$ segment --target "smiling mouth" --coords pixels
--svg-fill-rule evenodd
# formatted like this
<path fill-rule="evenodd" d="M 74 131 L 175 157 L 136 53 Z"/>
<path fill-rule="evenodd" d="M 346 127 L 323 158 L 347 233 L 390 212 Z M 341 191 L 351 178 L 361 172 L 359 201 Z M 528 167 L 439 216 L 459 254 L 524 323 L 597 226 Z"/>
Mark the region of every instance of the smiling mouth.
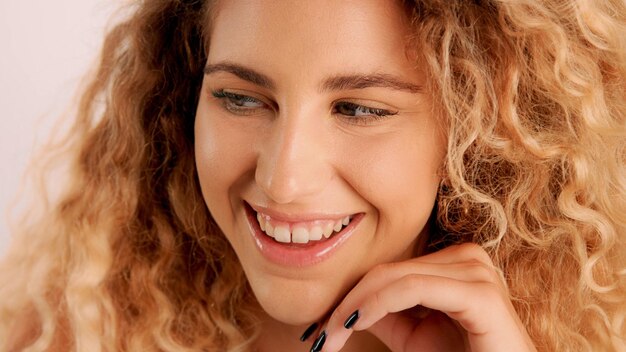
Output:
<path fill-rule="evenodd" d="M 277 219 L 254 209 L 248 203 L 246 205 L 247 210 L 253 214 L 262 233 L 277 242 L 284 244 L 306 244 L 310 242 L 323 242 L 338 234 L 350 224 L 355 215 L 347 215 L 341 218 L 333 219 L 322 219 L 302 221 L 292 221 L 288 222 Z"/>
<path fill-rule="evenodd" d="M 247 221 L 255 246 L 266 259 L 276 264 L 292 268 L 309 266 L 317 264 L 329 258 L 352 237 L 366 213 L 345 214 L 328 216 L 308 214 L 300 216 L 277 214 L 272 210 L 266 212 L 260 207 L 253 207 L 244 200 L 244 210 Z"/>
<path fill-rule="evenodd" d="M 261 229 L 267 236 L 271 237 L 278 242 L 285 243 L 296 243 L 305 244 L 311 241 L 322 241 L 338 233 L 350 223 L 352 216 L 347 216 L 342 219 L 334 220 L 318 220 L 306 223 L 291 224 L 282 222 L 277 222 L 268 215 L 257 212 L 257 221 Z"/>

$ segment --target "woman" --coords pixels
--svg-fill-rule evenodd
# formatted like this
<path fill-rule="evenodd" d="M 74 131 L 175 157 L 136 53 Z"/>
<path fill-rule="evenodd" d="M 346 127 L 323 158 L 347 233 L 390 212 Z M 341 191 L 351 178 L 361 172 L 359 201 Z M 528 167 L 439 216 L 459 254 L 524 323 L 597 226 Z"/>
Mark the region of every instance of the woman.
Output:
<path fill-rule="evenodd" d="M 10 350 L 166 351 L 516 351 L 617 350 L 624 347 L 625 272 L 624 141 L 626 54 L 624 3 L 592 4 L 585 2 L 431 1 L 407 2 L 375 0 L 352 2 L 163 1 L 138 2 L 129 19 L 113 29 L 107 38 L 98 72 L 84 95 L 71 140 L 75 152 L 72 183 L 52 211 L 23 232 L 4 262 L 1 339 Z"/>

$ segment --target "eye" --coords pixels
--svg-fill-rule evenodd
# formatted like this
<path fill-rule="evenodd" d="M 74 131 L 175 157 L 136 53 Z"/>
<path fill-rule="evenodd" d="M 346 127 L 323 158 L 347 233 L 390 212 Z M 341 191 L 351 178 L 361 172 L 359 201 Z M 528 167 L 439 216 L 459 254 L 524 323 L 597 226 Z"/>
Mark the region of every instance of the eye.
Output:
<path fill-rule="evenodd" d="M 218 90 L 211 92 L 214 97 L 221 100 L 223 107 L 229 111 L 241 115 L 245 115 L 254 113 L 258 109 L 267 107 L 267 104 L 258 99 L 254 98 L 250 96 L 238 94 L 231 92 L 223 90 Z"/>
<path fill-rule="evenodd" d="M 344 115 L 345 119 L 351 123 L 360 124 L 367 124 L 384 118 L 388 116 L 396 115 L 399 112 L 377 108 L 373 108 L 349 102 L 336 102 L 333 108 L 333 113 Z"/>

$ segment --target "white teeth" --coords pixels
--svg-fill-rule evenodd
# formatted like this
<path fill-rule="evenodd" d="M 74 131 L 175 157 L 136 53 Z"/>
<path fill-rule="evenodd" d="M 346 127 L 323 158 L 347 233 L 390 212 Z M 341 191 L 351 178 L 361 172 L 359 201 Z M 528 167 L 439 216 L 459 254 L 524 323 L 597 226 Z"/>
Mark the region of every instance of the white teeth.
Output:
<path fill-rule="evenodd" d="M 272 224 L 270 220 L 260 213 L 257 213 L 257 219 L 260 229 L 269 236 L 274 238 L 276 241 L 284 243 L 307 243 L 310 241 L 318 241 L 324 238 L 329 238 L 334 232 L 339 232 L 350 223 L 352 217 L 348 216 L 335 221 L 324 221 L 321 225 L 317 224 L 310 228 L 300 225 L 291 229 L 289 225 L 279 225 L 275 227 Z"/>
<path fill-rule="evenodd" d="M 287 243 L 291 242 L 291 235 L 289 230 L 288 227 L 281 226 L 277 226 L 274 230 L 274 237 L 276 241 L 280 242 Z"/>
<path fill-rule="evenodd" d="M 310 230 L 309 235 L 309 240 L 321 240 L 323 233 L 323 231 L 321 227 L 319 226 L 315 226 Z"/>
<path fill-rule="evenodd" d="M 293 243 L 308 243 L 310 238 L 308 237 L 310 236 L 309 231 L 304 228 L 300 227 L 295 227 L 292 232 L 292 237 L 291 239 Z"/>
<path fill-rule="evenodd" d="M 325 227 L 323 232 L 323 236 L 328 239 L 333 232 L 333 225 L 332 223 L 328 223 Z"/>
<path fill-rule="evenodd" d="M 260 227 L 262 231 L 265 231 L 265 221 L 259 213 L 257 213 L 257 219 L 259 223 Z"/>

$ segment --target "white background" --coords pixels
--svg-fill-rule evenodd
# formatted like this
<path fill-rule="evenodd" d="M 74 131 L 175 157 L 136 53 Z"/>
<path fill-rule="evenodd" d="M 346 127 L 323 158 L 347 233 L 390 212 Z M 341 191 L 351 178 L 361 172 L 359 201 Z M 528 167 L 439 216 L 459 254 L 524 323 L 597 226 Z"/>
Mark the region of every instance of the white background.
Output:
<path fill-rule="evenodd" d="M 120 0 L 0 0 L 0 256 L 5 253 L 10 237 L 7 216 L 20 185 L 27 165 L 37 149 L 48 137 L 52 128 L 62 115 L 68 111 L 76 94 L 81 79 L 95 62 L 104 37 L 105 30 L 111 23 L 110 18 L 120 4 Z"/>

